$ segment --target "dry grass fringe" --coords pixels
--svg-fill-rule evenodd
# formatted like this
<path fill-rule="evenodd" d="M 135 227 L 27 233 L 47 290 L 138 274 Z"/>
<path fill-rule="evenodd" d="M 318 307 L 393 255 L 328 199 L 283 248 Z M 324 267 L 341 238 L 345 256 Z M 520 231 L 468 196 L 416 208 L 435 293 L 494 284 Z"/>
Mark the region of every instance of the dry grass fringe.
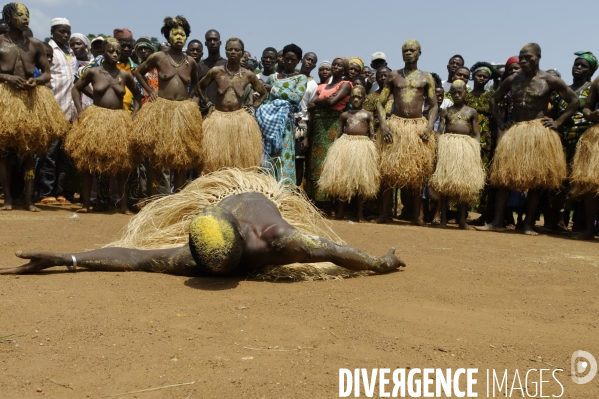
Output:
<path fill-rule="evenodd" d="M 352 197 L 357 195 L 363 198 L 372 198 L 376 196 L 379 190 L 380 184 L 379 157 L 377 149 L 371 139 L 366 136 L 353 136 L 344 134 L 332 144 L 328 152 L 323 165 L 323 171 L 318 182 L 319 187 L 330 196 L 348 201 Z"/>
<path fill-rule="evenodd" d="M 565 154 L 558 134 L 553 130 L 543 126 L 540 118 L 536 120 L 516 123 L 506 131 L 498 144 L 491 167 L 490 184 L 497 187 L 505 187 L 513 190 L 526 191 L 531 188 L 544 189 L 559 189 L 567 174 Z"/>
<path fill-rule="evenodd" d="M 589 194 L 594 197 L 599 196 L 599 124 L 589 128 L 580 138 L 577 144 L 576 152 L 572 162 L 572 171 L 570 177 L 571 186 L 572 188 L 570 194 L 573 197 L 580 197 Z"/>
<path fill-rule="evenodd" d="M 431 188 L 438 193 L 448 197 L 451 202 L 466 203 L 475 203 L 484 187 L 486 175 L 480 152 L 480 144 L 477 140 L 466 135 L 448 133 L 440 135 L 437 146 L 437 165 L 430 182 Z"/>
<path fill-rule="evenodd" d="M 186 170 L 201 164 L 202 150 L 201 146 L 202 140 L 202 117 L 197 104 L 190 100 L 174 101 L 159 98 L 155 101 L 146 103 L 137 114 L 134 123 L 133 136 L 141 152 L 149 158 L 151 163 L 157 168 L 180 170 Z"/>
<path fill-rule="evenodd" d="M 120 172 L 129 171 L 133 169 L 140 159 L 132 144 L 133 123 L 129 114 L 123 109 L 114 110 L 91 105 L 83 111 L 79 118 L 75 121 L 72 128 L 67 135 L 64 142 L 64 148 L 71 158 L 78 170 L 109 175 L 114 175 Z"/>
<path fill-rule="evenodd" d="M 64 136 L 70 126 L 54 97 L 52 92 L 48 87 L 38 86 L 31 91 L 17 90 L 7 83 L 1 83 L 0 88 L 0 149 L 16 149 L 20 156 L 35 154 L 41 155 L 45 153 L 49 144 L 55 140 Z"/>
<path fill-rule="evenodd" d="M 254 117 L 249 114 L 244 108 L 233 112 L 222 112 L 215 110 L 203 121 L 203 171 L 207 173 L 226 167 L 233 167 L 242 169 L 260 166 L 263 152 L 261 131 Z"/>
<path fill-rule="evenodd" d="M 343 245 L 343 240 L 331 229 L 329 222 L 324 219 L 299 188 L 292 188 L 280 183 L 264 169 L 254 168 L 243 170 L 229 168 L 204 175 L 190 183 L 177 194 L 161 197 L 145 206 L 140 213 L 133 217 L 124 230 L 122 237 L 107 246 L 146 249 L 172 248 L 186 244 L 189 239 L 188 235 L 190 221 L 209 205 L 215 205 L 227 196 L 248 192 L 257 192 L 263 194 L 276 204 L 284 219 L 303 233 L 324 237 Z"/>
<path fill-rule="evenodd" d="M 387 185 L 418 189 L 427 184 L 434 170 L 436 144 L 434 134 L 431 134 L 428 141 L 423 141 L 419 136 L 429 123 L 423 118 L 406 119 L 393 115 L 386 122 L 393 136 L 393 143 L 383 143 L 381 150 L 381 160 L 380 164 L 381 178 Z"/>

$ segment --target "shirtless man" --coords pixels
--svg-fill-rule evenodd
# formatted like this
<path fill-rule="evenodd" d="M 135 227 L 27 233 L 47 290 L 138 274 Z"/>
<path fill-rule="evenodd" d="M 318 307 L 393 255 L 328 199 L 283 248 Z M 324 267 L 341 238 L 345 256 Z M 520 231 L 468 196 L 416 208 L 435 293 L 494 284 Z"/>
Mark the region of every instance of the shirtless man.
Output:
<path fill-rule="evenodd" d="M 12 101 L 22 102 L 14 91 L 26 92 L 26 97 L 33 96 L 34 92 L 40 96 L 44 95 L 44 99 L 59 112 L 66 131 L 68 125 L 51 92 L 44 85 L 50 81 L 50 68 L 44 44 L 40 41 L 26 35 L 30 19 L 27 7 L 20 3 L 10 3 L 4 6 L 2 14 L 4 19 L 8 26 L 8 32 L 0 35 L 0 85 L 3 86 L 0 101 L 1 107 L 14 110 Z M 45 125 L 48 120 L 53 127 L 57 115 L 39 114 L 37 124 L 33 121 L 14 115 L 7 115 L 0 117 L 0 180 L 4 193 L 4 204 L 0 210 L 13 210 L 13 200 L 10 189 L 11 162 L 7 153 L 15 150 L 21 155 L 22 167 L 25 178 L 25 208 L 35 213 L 41 210 L 34 206 L 32 197 L 35 174 L 35 166 L 33 156 L 35 152 L 44 153 L 50 141 L 41 139 L 50 133 Z M 40 104 L 30 104 L 28 106 L 35 112 L 44 112 L 36 109 Z M 38 78 L 33 78 L 36 66 L 42 74 Z"/>
<path fill-rule="evenodd" d="M 176 125 L 177 120 L 173 119 L 172 124 L 164 121 L 162 126 L 166 129 L 177 129 L 183 131 L 174 133 L 179 136 L 181 141 L 177 144 L 184 147 L 193 144 L 199 150 L 199 143 L 192 142 L 202 134 L 194 123 L 200 123 L 201 115 L 196 115 L 187 103 L 193 96 L 194 90 L 187 91 L 189 87 L 196 88 L 198 81 L 198 68 L 195 60 L 182 52 L 190 30 L 189 24 L 184 17 L 178 16 L 174 18 L 167 17 L 161 31 L 171 45 L 167 52 L 160 51 L 151 55 L 137 70 L 136 75 L 145 92 L 150 94 L 150 103 L 154 102 L 159 98 L 169 100 L 171 103 L 162 107 L 178 107 L 178 112 L 187 113 L 193 113 L 187 115 L 190 119 L 186 121 L 187 126 Z M 176 190 L 181 188 L 185 182 L 186 170 L 195 166 L 190 162 L 200 160 L 194 159 L 198 154 L 193 154 L 188 147 L 186 157 L 188 161 L 183 165 L 178 160 L 171 164 L 164 164 L 169 161 L 153 162 L 155 166 L 175 170 L 174 186 Z M 153 68 L 157 68 L 158 76 L 158 91 L 153 90 L 144 77 Z M 149 180 L 151 184 L 150 195 L 155 195 L 157 190 L 156 180 L 158 171 L 153 169 L 149 174 Z M 143 110 L 139 113 L 137 124 L 151 123 L 153 115 L 147 115 Z M 159 132 L 164 137 L 172 135 L 168 132 Z M 172 116 L 174 112 L 166 111 L 168 116 Z"/>
<path fill-rule="evenodd" d="M 433 172 L 435 151 L 433 128 L 438 115 L 438 107 L 435 94 L 435 83 L 431 74 L 418 69 L 417 65 L 421 52 L 421 45 L 415 40 L 409 40 L 402 45 L 403 58 L 405 65 L 403 69 L 391 73 L 381 94 L 377 105 L 378 117 L 385 142 L 381 151 L 381 177 L 384 185 L 382 213 L 374 222 L 381 223 L 389 222 L 394 187 L 398 186 L 412 189 L 414 197 L 412 224 L 423 225 L 423 213 L 421 204 L 422 188 Z M 392 94 L 394 99 L 394 114 L 387 121 L 385 106 Z M 428 122 L 423 116 L 422 109 L 425 102 L 429 105 Z"/>
<path fill-rule="evenodd" d="M 262 269 L 266 265 L 278 266 L 297 263 L 330 262 L 351 270 L 371 270 L 382 274 L 406 265 L 395 256 L 393 247 L 383 258 L 373 257 L 355 248 L 336 244 L 326 239 L 302 233 L 283 219 L 275 204 L 262 194 L 251 192 L 226 197 L 215 206 L 209 206 L 190 223 L 190 242 L 178 248 L 154 250 L 141 250 L 122 248 L 105 248 L 82 253 L 16 252 L 17 257 L 31 260 L 24 266 L 0 269 L 0 274 L 18 274 L 33 273 L 55 266 L 66 266 L 70 269 L 80 267 L 92 270 L 107 271 L 138 271 L 157 272 L 188 276 L 201 275 L 221 275 Z M 214 240 L 215 234 L 223 239 Z"/>
<path fill-rule="evenodd" d="M 560 78 L 539 69 L 539 62 L 541 58 L 541 49 L 537 43 L 529 43 L 520 50 L 519 60 L 523 72 L 509 76 L 503 81 L 490 101 L 495 119 L 498 123 L 497 149 L 491 172 L 491 185 L 499 186 L 497 193 L 494 219 L 492 223 L 476 229 L 486 231 L 503 231 L 504 212 L 509 197 L 510 189 L 528 190 L 526 217 L 524 223 L 524 233 L 528 235 L 539 235 L 534 229 L 537 208 L 542 189 L 559 188 L 566 174 L 566 164 L 559 137 L 556 132 L 558 127 L 568 120 L 578 107 L 579 101 L 575 93 Z M 556 120 L 546 117 L 547 105 L 553 92 L 557 92 L 568 105 L 564 113 Z M 510 90 L 513 97 L 513 122 L 505 123 L 501 117 L 498 104 Z M 540 143 L 533 141 L 527 132 L 533 129 L 546 129 L 544 141 Z M 507 153 L 502 158 L 503 148 L 507 148 L 507 144 L 502 145 L 502 140 L 507 140 L 511 149 L 522 149 L 520 154 Z M 555 145 L 561 152 L 555 156 L 547 149 Z M 529 159 L 538 160 L 535 165 L 530 166 Z M 523 122 L 536 121 L 538 127 Z M 536 152 L 535 156 L 525 156 L 531 152 Z M 515 181 L 517 175 L 523 177 L 519 181 Z M 520 170 L 511 170 L 512 165 Z M 549 182 L 546 176 L 553 176 Z M 507 177 L 502 179 L 500 173 Z M 514 161 L 513 157 L 521 158 Z"/>
<path fill-rule="evenodd" d="M 262 154 L 262 136 L 258 125 L 253 115 L 255 109 L 266 99 L 267 93 L 258 77 L 251 71 L 241 67 L 240 63 L 244 52 L 244 44 L 239 38 L 230 38 L 226 43 L 226 53 L 228 61 L 225 65 L 212 68 L 199 82 L 198 91 L 200 98 L 208 107 L 208 114 L 203 125 L 204 168 L 206 172 L 218 170 L 223 167 L 229 167 L 246 168 L 260 165 Z M 244 93 L 249 84 L 258 96 L 253 102 L 253 106 L 244 105 Z M 216 104 L 210 102 L 205 91 L 213 82 L 217 85 L 217 93 Z"/>
<path fill-rule="evenodd" d="M 205 37 L 205 47 L 208 52 L 208 56 L 202 63 L 198 71 L 198 79 L 201 80 L 213 67 L 225 65 L 227 63 L 227 59 L 222 57 L 220 53 L 220 49 L 222 44 L 220 34 L 217 30 L 211 29 L 206 32 Z M 205 89 L 205 97 L 207 97 L 210 102 L 215 103 L 218 95 L 215 83 Z M 205 103 L 201 103 L 202 115 L 206 116 L 208 112 L 208 108 Z"/>

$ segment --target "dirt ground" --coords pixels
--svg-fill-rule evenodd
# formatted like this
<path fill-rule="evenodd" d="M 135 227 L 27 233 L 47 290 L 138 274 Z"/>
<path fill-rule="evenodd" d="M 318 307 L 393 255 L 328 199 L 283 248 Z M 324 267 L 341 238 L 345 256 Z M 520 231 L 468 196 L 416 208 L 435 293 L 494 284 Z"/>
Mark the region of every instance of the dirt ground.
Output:
<path fill-rule="evenodd" d="M 0 398 L 230 398 L 330 398 L 339 396 L 339 368 L 377 368 L 478 368 L 478 397 L 486 397 L 486 369 L 508 370 L 510 387 L 516 368 L 523 379 L 528 369 L 565 369 L 555 375 L 564 387 L 563 398 L 599 398 L 599 376 L 587 385 L 575 385 L 569 375 L 572 352 L 585 349 L 599 359 L 599 245 L 599 240 L 580 242 L 553 236 L 528 237 L 513 233 L 504 234 L 412 227 L 398 221 L 390 225 L 353 224 L 334 221 L 334 229 L 351 245 L 380 256 L 393 245 L 409 267 L 398 273 L 338 281 L 290 282 L 247 281 L 237 278 L 190 278 L 147 273 L 69 272 L 60 267 L 37 275 L 0 276 L 0 337 L 18 333 L 0 343 Z M 17 249 L 77 252 L 97 248 L 113 240 L 130 217 L 122 215 L 91 214 L 74 217 L 72 207 L 44 207 L 44 213 L 32 214 L 22 210 L 0 213 L 0 267 L 22 264 L 13 254 Z M 543 395 L 560 395 L 561 388 L 546 371 Z M 532 394 L 540 376 L 533 373 L 527 384 Z M 124 393 L 193 382 L 155 391 L 131 394 Z M 511 397 L 523 397 L 518 390 Z"/>

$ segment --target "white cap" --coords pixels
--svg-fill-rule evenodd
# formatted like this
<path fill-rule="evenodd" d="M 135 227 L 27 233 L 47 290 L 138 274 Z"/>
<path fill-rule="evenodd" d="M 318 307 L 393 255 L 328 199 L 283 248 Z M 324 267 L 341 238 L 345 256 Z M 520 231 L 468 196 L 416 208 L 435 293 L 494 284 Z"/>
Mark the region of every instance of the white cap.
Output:
<path fill-rule="evenodd" d="M 70 23 L 68 19 L 64 18 L 53 18 L 51 22 L 51 27 L 53 27 L 59 25 L 65 25 L 70 26 Z"/>
<path fill-rule="evenodd" d="M 97 41 L 103 41 L 105 40 L 102 36 L 98 36 L 94 38 L 91 42 L 92 43 L 96 42 Z"/>
<path fill-rule="evenodd" d="M 377 60 L 377 59 L 381 59 L 386 61 L 386 55 L 382 52 L 375 52 L 373 55 L 372 53 L 371 62 Z"/>

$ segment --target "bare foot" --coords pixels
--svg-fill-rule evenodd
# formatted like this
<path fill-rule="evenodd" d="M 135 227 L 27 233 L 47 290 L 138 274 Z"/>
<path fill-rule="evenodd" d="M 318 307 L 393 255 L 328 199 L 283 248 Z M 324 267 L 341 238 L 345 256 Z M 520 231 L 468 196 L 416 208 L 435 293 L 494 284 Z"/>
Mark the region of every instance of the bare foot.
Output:
<path fill-rule="evenodd" d="M 445 222 L 439 222 L 437 226 L 436 224 L 436 227 L 444 229 L 447 227 L 447 223 Z"/>
<path fill-rule="evenodd" d="M 31 212 L 40 212 L 41 210 L 41 209 L 33 205 L 28 205 L 30 206 L 26 206 L 26 209 L 30 211 Z"/>
<path fill-rule="evenodd" d="M 423 219 L 419 218 L 420 219 L 412 220 L 410 221 L 411 225 L 420 226 L 424 226 L 424 222 Z"/>
<path fill-rule="evenodd" d="M 578 233 L 573 233 L 571 237 L 574 239 L 579 240 L 590 240 L 594 239 L 594 234 L 593 232 L 589 233 L 585 232 L 576 232 Z"/>
<path fill-rule="evenodd" d="M 358 217 L 356 220 L 357 223 L 367 223 L 368 221 L 363 217 Z"/>
<path fill-rule="evenodd" d="M 383 224 L 388 223 L 391 221 L 389 217 L 382 215 L 377 218 L 371 221 L 371 223 L 379 224 Z"/>
<path fill-rule="evenodd" d="M 0 210 L 8 211 L 12 211 L 13 209 L 12 205 L 8 204 L 3 205 L 5 206 L 0 207 Z"/>
<path fill-rule="evenodd" d="M 524 227 L 523 232 L 526 235 L 534 236 L 538 236 L 540 234 L 533 229 L 535 228 L 532 228 Z"/>
<path fill-rule="evenodd" d="M 90 211 L 89 207 L 82 207 L 78 209 L 77 208 L 76 213 L 88 213 Z"/>
<path fill-rule="evenodd" d="M 466 223 L 461 224 L 459 225 L 459 229 L 466 230 L 470 230 L 470 226 Z"/>
<path fill-rule="evenodd" d="M 479 231 L 488 231 L 501 232 L 505 231 L 505 228 L 501 227 L 497 227 L 492 224 L 487 224 L 484 226 L 476 226 L 475 229 Z"/>
<path fill-rule="evenodd" d="M 133 215 L 135 214 L 128 209 L 122 210 L 124 209 L 118 209 L 117 211 L 118 213 L 131 216 L 132 215 Z"/>
<path fill-rule="evenodd" d="M 400 267 L 406 267 L 406 264 L 395 255 L 395 248 L 391 248 L 386 255 L 382 258 L 384 261 L 384 265 L 380 268 L 379 273 L 383 273 L 398 269 Z"/>

